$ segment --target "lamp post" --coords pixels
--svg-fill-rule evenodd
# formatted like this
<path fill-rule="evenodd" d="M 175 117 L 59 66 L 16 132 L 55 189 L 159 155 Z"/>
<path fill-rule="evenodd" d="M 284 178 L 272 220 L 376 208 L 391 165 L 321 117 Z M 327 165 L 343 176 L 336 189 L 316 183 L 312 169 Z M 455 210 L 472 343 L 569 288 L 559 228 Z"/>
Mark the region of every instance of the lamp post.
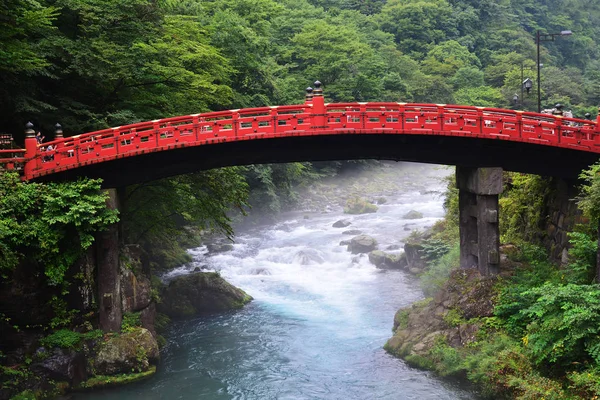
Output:
<path fill-rule="evenodd" d="M 538 30 L 536 33 L 537 55 L 537 80 L 538 108 L 538 112 L 541 112 L 541 93 L 540 70 L 541 65 L 540 62 L 540 42 L 545 41 L 554 41 L 556 36 L 568 36 L 572 35 L 572 30 L 564 30 L 559 33 L 547 34 L 543 34 Z"/>

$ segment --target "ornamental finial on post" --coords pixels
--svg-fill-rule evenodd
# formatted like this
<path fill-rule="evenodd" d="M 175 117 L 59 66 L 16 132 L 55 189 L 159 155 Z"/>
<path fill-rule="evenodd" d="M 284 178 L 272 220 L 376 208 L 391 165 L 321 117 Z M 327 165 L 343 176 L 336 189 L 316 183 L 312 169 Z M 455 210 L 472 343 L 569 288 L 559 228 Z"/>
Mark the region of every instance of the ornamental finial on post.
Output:
<path fill-rule="evenodd" d="M 314 82 L 314 89 L 313 93 L 314 97 L 322 97 L 323 95 L 322 83 L 318 80 Z"/>
<path fill-rule="evenodd" d="M 556 104 L 554 108 L 553 115 L 562 116 L 563 114 L 563 110 L 562 110 L 564 106 L 561 104 Z"/>
<path fill-rule="evenodd" d="M 311 102 L 313 99 L 313 88 L 309 86 L 309 87 L 306 88 L 306 91 L 305 102 Z"/>
<path fill-rule="evenodd" d="M 28 122 L 25 126 L 25 137 L 27 138 L 31 138 L 35 137 L 34 125 L 30 122 Z"/>
<path fill-rule="evenodd" d="M 56 140 L 59 139 L 63 139 L 63 133 L 62 126 L 58 123 L 56 123 L 55 128 L 55 135 L 54 139 Z"/>

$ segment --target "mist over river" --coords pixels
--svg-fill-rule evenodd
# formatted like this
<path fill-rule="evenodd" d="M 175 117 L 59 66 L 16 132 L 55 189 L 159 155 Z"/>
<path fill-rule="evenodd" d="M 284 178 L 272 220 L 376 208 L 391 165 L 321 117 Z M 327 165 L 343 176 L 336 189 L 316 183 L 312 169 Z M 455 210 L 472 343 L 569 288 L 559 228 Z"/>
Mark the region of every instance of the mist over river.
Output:
<path fill-rule="evenodd" d="M 339 241 L 353 238 L 341 232 L 352 229 L 377 238 L 381 250 L 395 253 L 402 250 L 385 250 L 391 246 L 401 246 L 412 230 L 428 227 L 443 216 L 443 177 L 452 173 L 452 169 L 427 165 L 390 163 L 384 176 L 390 183 L 371 198 L 383 196 L 387 200 L 375 214 L 345 215 L 338 203 L 326 205 L 327 211 L 300 211 L 283 214 L 275 225 L 259 227 L 237 233 L 233 251 L 209 256 L 205 247 L 190 250 L 195 262 L 169 273 L 164 279 L 188 272 L 199 266 L 219 271 L 224 278 L 253 296 L 255 300 L 238 312 L 174 323 L 167 335 L 168 342 L 156 375 L 144 382 L 105 391 L 73 395 L 78 399 L 392 399 L 475 399 L 473 395 L 450 382 L 439 379 L 429 373 L 408 367 L 404 362 L 385 353 L 382 346 L 391 337 L 394 313 L 401 307 L 423 298 L 418 279 L 404 272 L 377 270 L 365 256 L 352 255 Z M 402 217 L 412 210 L 422 212 L 423 219 L 406 220 Z M 349 219 L 352 223 L 348 228 L 333 228 L 332 224 L 341 219 Z M 366 175 L 355 182 L 375 182 L 378 178 Z"/>

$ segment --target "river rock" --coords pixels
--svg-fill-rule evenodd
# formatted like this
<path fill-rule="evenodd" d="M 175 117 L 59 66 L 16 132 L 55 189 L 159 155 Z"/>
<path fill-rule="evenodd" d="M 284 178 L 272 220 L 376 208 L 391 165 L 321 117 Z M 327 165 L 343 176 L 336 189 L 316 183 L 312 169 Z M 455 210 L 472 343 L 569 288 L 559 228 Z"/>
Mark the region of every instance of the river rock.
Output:
<path fill-rule="evenodd" d="M 350 224 L 351 226 L 351 221 L 347 219 L 342 219 L 344 220 L 338 220 L 331 226 L 337 228 L 341 228 L 348 227 Z"/>
<path fill-rule="evenodd" d="M 134 372 L 140 372 L 149 370 L 151 365 L 155 365 L 158 362 L 159 354 L 158 344 L 152 334 L 146 328 L 135 328 L 130 332 L 124 333 L 111 337 L 106 341 L 100 341 L 95 348 L 96 354 L 90 363 L 90 367 L 94 375 L 105 375 L 128 374 Z"/>
<path fill-rule="evenodd" d="M 406 219 L 419 219 L 423 218 L 423 214 L 422 213 L 415 210 L 412 210 L 410 211 L 401 218 Z"/>
<path fill-rule="evenodd" d="M 369 256 L 369 261 L 373 264 L 378 268 L 379 268 L 383 265 L 385 261 L 385 255 L 387 254 L 382 251 L 378 250 L 374 250 L 369 253 L 368 258 Z"/>
<path fill-rule="evenodd" d="M 299 251 L 294 255 L 293 262 L 302 265 L 322 264 L 324 261 L 323 257 L 314 249 L 305 249 L 300 251 Z"/>
<path fill-rule="evenodd" d="M 342 234 L 347 235 L 359 235 L 363 232 L 357 229 L 353 229 L 351 230 L 347 230 L 342 232 Z"/>
<path fill-rule="evenodd" d="M 339 245 L 342 246 L 349 246 L 351 242 L 350 240 L 343 240 L 341 241 L 340 241 Z"/>
<path fill-rule="evenodd" d="M 383 269 L 402 269 L 406 268 L 407 264 L 406 258 L 404 254 L 390 254 L 379 250 L 375 250 L 369 253 L 369 261 L 373 264 L 378 268 Z"/>
<path fill-rule="evenodd" d="M 242 290 L 226 282 L 218 273 L 210 272 L 201 272 L 182 276 L 175 278 L 163 290 L 161 294 L 162 303 L 159 306 L 159 311 L 167 315 L 172 318 L 185 318 L 200 314 L 209 314 L 239 308 L 253 299 Z"/>
<path fill-rule="evenodd" d="M 377 248 L 377 241 L 373 237 L 366 235 L 361 235 L 355 237 L 351 239 L 348 249 L 352 254 L 367 253 L 371 252 Z"/>
<path fill-rule="evenodd" d="M 45 355 L 42 360 L 31 365 L 32 371 L 41 376 L 45 376 L 53 380 L 67 382 L 74 387 L 87 378 L 86 368 L 86 362 L 84 354 L 78 351 L 56 348 L 51 350 L 49 356 L 47 349 L 41 348 L 36 352 L 36 356 Z"/>
<path fill-rule="evenodd" d="M 233 250 L 233 245 L 230 243 L 209 243 L 208 245 L 207 243 L 207 248 L 210 253 L 221 253 Z"/>

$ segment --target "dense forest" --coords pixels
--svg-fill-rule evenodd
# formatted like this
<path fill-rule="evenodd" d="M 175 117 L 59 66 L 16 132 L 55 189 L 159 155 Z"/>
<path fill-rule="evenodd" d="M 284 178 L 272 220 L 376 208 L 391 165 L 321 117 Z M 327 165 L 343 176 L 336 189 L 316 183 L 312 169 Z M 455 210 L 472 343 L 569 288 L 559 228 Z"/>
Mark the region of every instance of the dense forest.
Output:
<path fill-rule="evenodd" d="M 541 42 L 541 102 L 544 109 L 560 103 L 577 116 L 596 115 L 600 97 L 600 3 L 588 0 L 145 0 L 4 0 L 0 6 L 0 133 L 13 133 L 17 147 L 22 145 L 24 124 L 30 120 L 50 140 L 56 122 L 62 125 L 66 136 L 134 122 L 207 111 L 303 102 L 304 89 L 317 79 L 323 82 L 327 101 L 394 101 L 444 103 L 536 110 L 538 101 L 535 89 L 515 103 L 512 96 L 521 94 L 521 76 L 536 81 L 536 32 L 551 34 L 570 29 L 574 35 Z M 548 398 L 585 398 L 600 395 L 599 289 L 594 280 L 596 226 L 593 222 L 600 216 L 598 165 L 582 176 L 586 183 L 580 202 L 587 217 L 572 236 L 571 265 L 566 269 L 555 269 L 539 245 L 548 182 L 542 178 L 507 174 L 508 191 L 500 201 L 505 213 L 503 241 L 519 245 L 518 260 L 533 265 L 499 287 L 496 315 L 483 322 L 490 334 L 462 355 L 441 343 L 435 355 L 441 372 L 466 376 L 495 390 L 501 385 L 510 394 L 539 399 L 541 386 Z M 232 236 L 232 223 L 246 212 L 274 214 L 295 204 L 294 186 L 338 172 L 348 164 L 337 163 L 244 166 L 196 173 L 127 188 L 121 218 L 125 243 L 140 243 L 147 250 L 155 268 L 171 268 L 186 261 L 185 247 L 195 244 L 200 231 Z M 83 181 L 76 184 L 22 185 L 14 175 L 5 174 L 0 181 L 0 273 L 6 277 L 24 258 L 44 262 L 50 285 L 65 287 L 63 272 L 93 240 L 91 232 L 115 220 L 115 214 L 101 210 L 104 197 L 98 193 L 99 183 Z M 447 257 L 431 262 L 432 271 L 447 273 L 454 264 Z M 454 247 L 456 238 L 450 229 L 440 236 L 446 249 Z M 450 218 L 456 210 L 455 198 L 446 200 Z"/>

